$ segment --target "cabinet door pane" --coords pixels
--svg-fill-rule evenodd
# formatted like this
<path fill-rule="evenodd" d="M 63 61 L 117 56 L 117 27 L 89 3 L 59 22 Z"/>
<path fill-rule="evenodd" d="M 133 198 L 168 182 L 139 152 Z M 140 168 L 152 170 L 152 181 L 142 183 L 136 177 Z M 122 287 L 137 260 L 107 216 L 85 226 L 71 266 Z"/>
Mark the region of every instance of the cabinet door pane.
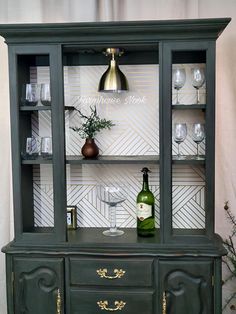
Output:
<path fill-rule="evenodd" d="M 22 54 L 17 56 L 18 64 L 18 96 L 19 118 L 21 166 L 21 182 L 22 214 L 22 226 L 23 232 L 50 232 L 54 226 L 54 210 L 53 167 L 53 145 L 52 130 L 51 107 L 50 67 L 49 60 L 49 54 L 31 54 L 30 56 Z"/>
<path fill-rule="evenodd" d="M 172 51 L 172 233 L 175 235 L 197 234 L 201 235 L 205 233 L 206 223 L 206 182 L 205 178 L 206 134 L 206 112 L 208 104 L 206 102 L 206 52 L 204 49 L 200 50 L 186 50 L 183 48 Z"/>
<path fill-rule="evenodd" d="M 64 125 L 59 121 L 61 116 L 64 122 L 64 113 L 63 98 L 60 93 L 60 86 L 62 78 L 59 73 L 62 66 L 58 57 L 61 48 L 56 45 L 14 45 L 9 47 L 11 102 L 11 116 L 12 122 L 11 126 L 12 140 L 13 170 L 14 174 L 13 183 L 15 215 L 15 235 L 18 241 L 29 242 L 36 240 L 43 242 L 48 241 L 55 241 L 56 237 L 61 240 L 65 239 L 66 215 L 62 200 L 65 200 L 63 179 L 64 169 Z M 51 80 L 54 76 L 58 76 L 58 80 Z M 60 176 L 56 170 L 61 169 Z M 64 214 L 65 219 L 59 219 Z M 58 176 L 61 180 L 59 183 Z"/>

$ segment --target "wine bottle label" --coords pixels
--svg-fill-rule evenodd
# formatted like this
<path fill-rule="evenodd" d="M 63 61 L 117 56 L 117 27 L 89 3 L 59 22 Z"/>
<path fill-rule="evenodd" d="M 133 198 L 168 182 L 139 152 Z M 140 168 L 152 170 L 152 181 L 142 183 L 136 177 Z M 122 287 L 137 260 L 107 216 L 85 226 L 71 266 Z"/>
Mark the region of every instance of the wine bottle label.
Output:
<path fill-rule="evenodd" d="M 137 216 L 140 221 L 142 221 L 146 219 L 147 218 L 152 216 L 152 205 L 149 205 L 145 203 L 137 203 Z"/>

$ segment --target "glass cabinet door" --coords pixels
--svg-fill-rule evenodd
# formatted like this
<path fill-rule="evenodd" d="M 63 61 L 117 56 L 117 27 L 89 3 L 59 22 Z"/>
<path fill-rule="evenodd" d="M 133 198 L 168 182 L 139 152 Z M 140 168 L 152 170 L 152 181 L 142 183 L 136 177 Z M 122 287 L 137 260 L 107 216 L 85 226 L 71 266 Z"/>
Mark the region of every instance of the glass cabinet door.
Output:
<path fill-rule="evenodd" d="M 168 178 L 165 179 L 167 192 L 172 197 L 165 196 L 164 202 L 169 205 L 170 210 L 165 213 L 169 223 L 166 229 L 165 238 L 180 240 L 187 236 L 196 239 L 196 235 L 200 237 L 213 234 L 213 220 L 214 180 L 214 68 L 214 62 L 213 47 L 209 42 L 199 44 L 195 43 L 178 43 L 166 45 L 166 57 L 164 66 L 167 72 L 165 81 L 168 92 L 164 95 L 163 110 L 167 124 L 167 128 L 166 141 L 169 148 L 170 158 L 168 157 L 164 162 L 164 167 L 169 170 L 165 173 Z"/>
<path fill-rule="evenodd" d="M 56 75 L 56 61 L 55 57 L 57 53 L 56 49 L 40 46 L 36 47 L 30 46 L 22 47 L 10 47 L 10 57 L 16 62 L 10 62 L 12 69 L 10 67 L 11 85 L 11 99 L 12 131 L 13 170 L 15 174 L 13 183 L 14 189 L 16 224 L 16 236 L 26 241 L 36 238 L 43 241 L 55 238 L 55 234 L 59 234 L 58 229 L 56 207 L 58 212 L 61 209 L 57 207 L 58 197 L 63 191 L 63 185 L 59 186 L 56 177 L 55 169 L 58 169 L 60 159 L 63 155 L 59 157 L 60 142 L 58 140 L 58 134 L 63 127 L 59 125 L 55 118 L 56 113 L 60 112 L 59 116 L 64 109 L 58 100 L 58 96 L 56 90 L 60 84 L 53 79 Z M 61 172 L 63 177 L 63 166 Z"/>
<path fill-rule="evenodd" d="M 197 51 L 173 51 L 172 54 L 172 226 L 173 234 L 179 234 L 179 232 L 187 233 L 204 232 L 205 226 L 205 143 L 206 125 L 205 120 L 206 98 L 206 55 L 205 51 Z"/>

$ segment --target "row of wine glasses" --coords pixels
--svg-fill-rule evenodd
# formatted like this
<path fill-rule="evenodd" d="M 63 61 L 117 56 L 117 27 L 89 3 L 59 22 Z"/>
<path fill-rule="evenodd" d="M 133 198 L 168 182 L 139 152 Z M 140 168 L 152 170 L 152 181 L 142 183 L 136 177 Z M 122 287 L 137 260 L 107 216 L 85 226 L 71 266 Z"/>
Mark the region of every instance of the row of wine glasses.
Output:
<path fill-rule="evenodd" d="M 52 138 L 50 137 L 46 137 L 36 138 L 32 136 L 33 137 L 27 137 L 26 140 L 25 146 L 22 153 L 22 157 L 26 159 L 34 159 L 38 157 L 39 155 L 44 158 L 47 158 L 51 156 L 52 154 Z"/>
<path fill-rule="evenodd" d="M 178 145 L 178 152 L 177 156 L 179 160 L 180 159 L 183 157 L 180 154 L 180 145 L 185 139 L 187 135 L 187 127 L 186 123 L 177 123 L 175 124 L 174 125 L 173 132 L 173 136 L 174 140 Z M 193 141 L 197 144 L 197 153 L 196 158 L 199 159 L 200 159 L 199 152 L 199 144 L 204 140 L 205 136 L 205 128 L 204 124 L 199 123 L 195 123 L 192 127 L 192 137 Z"/>
<path fill-rule="evenodd" d="M 22 100 L 23 105 L 34 106 L 38 105 L 39 101 L 41 104 L 45 106 L 49 106 L 51 103 L 51 101 L 50 84 L 46 83 L 39 84 L 37 83 L 28 83 L 30 84 L 25 84 L 23 85 L 21 102 Z"/>
<path fill-rule="evenodd" d="M 205 82 L 205 76 L 204 69 L 203 69 L 199 67 L 195 67 L 191 69 L 191 79 L 192 85 L 196 90 L 196 104 L 200 104 L 200 100 L 199 89 L 202 87 Z M 184 85 L 186 81 L 186 72 L 184 67 L 177 67 L 173 68 L 172 75 L 172 80 L 173 86 L 176 91 L 176 104 L 179 104 L 179 91 Z"/>

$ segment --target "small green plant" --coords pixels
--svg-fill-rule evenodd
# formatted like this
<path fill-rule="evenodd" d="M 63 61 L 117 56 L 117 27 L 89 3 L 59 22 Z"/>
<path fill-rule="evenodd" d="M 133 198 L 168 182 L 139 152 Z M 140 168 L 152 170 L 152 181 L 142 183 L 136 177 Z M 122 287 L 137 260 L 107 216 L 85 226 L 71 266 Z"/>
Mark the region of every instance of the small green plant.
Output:
<path fill-rule="evenodd" d="M 236 235 L 236 219 L 235 217 L 230 210 L 228 204 L 228 200 L 225 204 L 224 208 L 226 212 L 226 216 L 232 226 L 230 235 L 223 242 L 228 254 L 223 258 L 223 262 L 226 266 L 229 271 L 229 273 L 228 277 L 224 280 L 224 285 L 228 282 L 236 279 L 236 249 L 235 247 L 234 242 Z M 236 291 L 233 291 L 227 300 L 226 298 L 223 308 L 224 311 L 229 305 L 229 307 L 232 311 L 236 311 L 236 305 L 231 303 L 236 301 Z"/>
<path fill-rule="evenodd" d="M 100 118 L 97 113 L 96 106 L 92 107 L 90 107 L 91 111 L 91 115 L 87 116 L 80 111 L 79 109 L 75 109 L 79 114 L 82 120 L 82 125 L 79 127 L 69 127 L 73 130 L 79 134 L 83 139 L 86 138 L 94 138 L 97 133 L 104 129 L 111 129 L 111 127 L 115 125 L 111 120 L 107 120 L 103 118 Z"/>

